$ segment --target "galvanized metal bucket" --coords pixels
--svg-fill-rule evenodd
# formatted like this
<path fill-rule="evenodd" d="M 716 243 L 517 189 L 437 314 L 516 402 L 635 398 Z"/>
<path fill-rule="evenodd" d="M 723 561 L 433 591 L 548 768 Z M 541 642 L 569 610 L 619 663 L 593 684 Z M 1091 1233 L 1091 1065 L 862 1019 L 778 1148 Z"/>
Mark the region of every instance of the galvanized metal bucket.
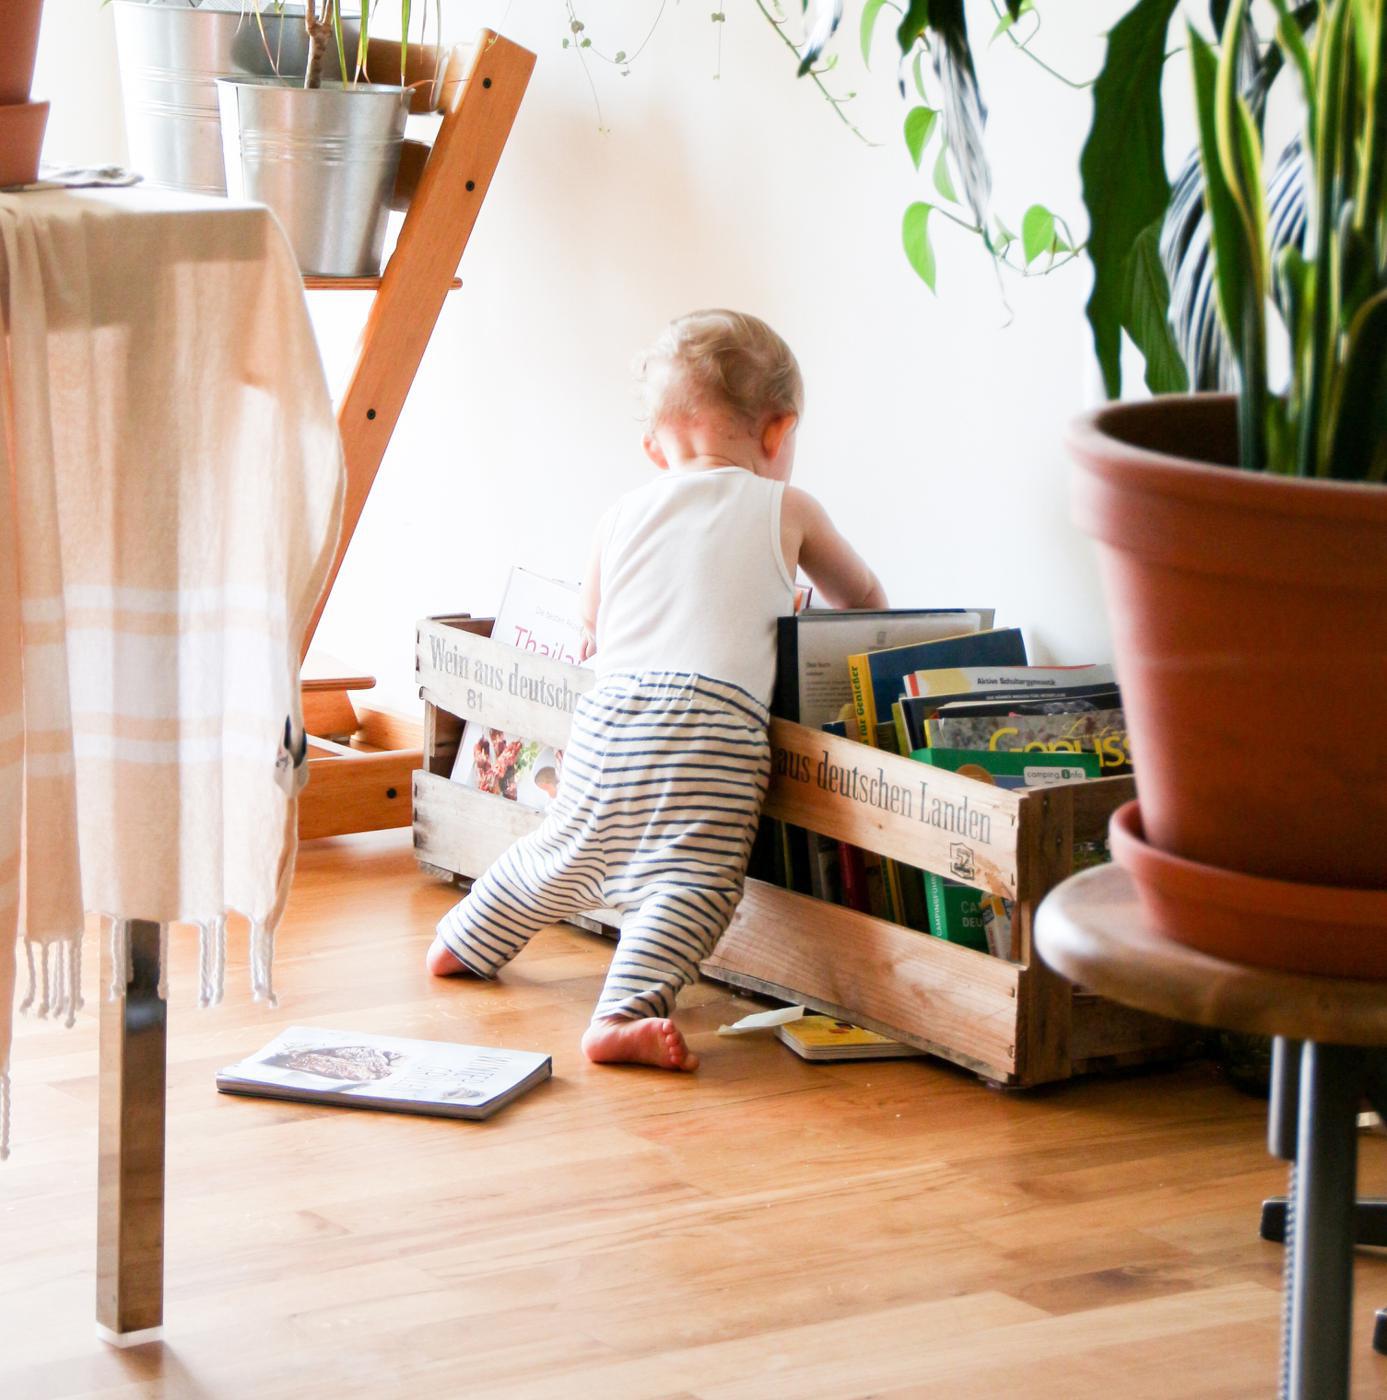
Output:
<path fill-rule="evenodd" d="M 339 83 L 309 90 L 271 80 L 218 80 L 227 192 L 233 197 L 265 202 L 280 219 L 304 274 L 341 277 L 372 276 L 379 272 L 390 199 L 397 173 L 409 99 L 404 88 L 365 84 L 345 87 Z"/>
<path fill-rule="evenodd" d="M 270 0 L 204 0 L 195 6 L 188 0 L 117 0 L 113 8 L 131 166 L 155 186 L 212 194 L 226 193 L 216 79 L 239 76 L 303 76 L 308 51 L 303 5 L 278 5 Z"/>

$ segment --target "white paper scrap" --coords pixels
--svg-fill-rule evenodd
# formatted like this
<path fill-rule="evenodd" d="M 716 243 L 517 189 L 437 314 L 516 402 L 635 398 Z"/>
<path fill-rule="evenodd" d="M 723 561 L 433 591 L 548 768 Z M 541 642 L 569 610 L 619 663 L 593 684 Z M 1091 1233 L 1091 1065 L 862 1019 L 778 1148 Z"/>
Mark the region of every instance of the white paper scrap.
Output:
<path fill-rule="evenodd" d="M 719 1026 L 718 1034 L 724 1036 L 741 1035 L 774 1028 L 800 1019 L 805 1015 L 805 1008 L 801 1006 L 791 1006 L 747 1015 L 735 1023 Z"/>

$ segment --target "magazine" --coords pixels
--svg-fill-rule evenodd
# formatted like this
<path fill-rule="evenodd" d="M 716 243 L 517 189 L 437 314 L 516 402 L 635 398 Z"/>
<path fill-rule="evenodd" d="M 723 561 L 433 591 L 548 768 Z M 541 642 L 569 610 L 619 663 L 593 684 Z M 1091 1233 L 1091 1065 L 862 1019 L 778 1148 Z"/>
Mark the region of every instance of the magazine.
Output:
<path fill-rule="evenodd" d="M 374 1035 L 294 1025 L 253 1056 L 219 1071 L 216 1086 L 223 1093 L 467 1119 L 485 1119 L 552 1074 L 551 1058 L 541 1053 Z"/>
<path fill-rule="evenodd" d="M 557 794 L 563 751 L 474 721 L 466 722 L 451 777 L 465 785 L 543 811 Z M 493 627 L 491 639 L 531 652 L 578 666 L 582 639 L 578 610 L 578 586 L 515 567 L 511 572 Z"/>

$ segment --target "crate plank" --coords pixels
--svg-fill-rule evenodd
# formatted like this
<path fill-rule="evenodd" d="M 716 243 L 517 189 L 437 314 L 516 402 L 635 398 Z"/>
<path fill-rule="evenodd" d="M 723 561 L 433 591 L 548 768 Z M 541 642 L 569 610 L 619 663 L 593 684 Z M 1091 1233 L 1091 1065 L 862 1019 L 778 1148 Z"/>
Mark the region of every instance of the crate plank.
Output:
<path fill-rule="evenodd" d="M 1015 793 L 780 719 L 773 719 L 770 728 L 773 756 L 773 774 L 765 808 L 767 815 L 920 868 L 946 874 L 1009 898 L 1017 892 L 1017 838 L 1019 799 Z"/>
<path fill-rule="evenodd" d="M 534 830 L 543 821 L 540 812 L 492 794 L 483 793 L 421 768 L 413 776 L 414 840 L 417 859 L 474 879 L 516 840 Z"/>
<path fill-rule="evenodd" d="M 1000 1079 L 1012 1078 L 1016 1068 L 1015 1023 L 1021 967 L 855 911 L 751 880 L 733 922 L 701 969 L 710 977 L 815 1006 Z"/>
<path fill-rule="evenodd" d="M 471 719 L 560 748 L 567 744 L 573 711 L 580 696 L 595 685 L 594 673 L 496 642 L 464 626 L 430 621 L 419 624 L 417 635 L 416 670 L 423 698 L 462 718 Z"/>

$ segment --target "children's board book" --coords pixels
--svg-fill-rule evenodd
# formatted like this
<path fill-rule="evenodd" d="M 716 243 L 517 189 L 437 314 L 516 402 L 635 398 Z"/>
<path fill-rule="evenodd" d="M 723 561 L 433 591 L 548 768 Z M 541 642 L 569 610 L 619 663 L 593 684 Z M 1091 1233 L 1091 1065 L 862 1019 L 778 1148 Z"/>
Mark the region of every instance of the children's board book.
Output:
<path fill-rule="evenodd" d="M 967 666 L 1025 666 L 1027 657 L 1024 639 L 1018 628 L 976 631 L 973 635 L 959 635 L 855 654 L 848 657 L 848 668 L 860 735 L 866 743 L 878 743 L 878 724 L 891 725 L 892 707 L 905 693 L 906 678 L 917 670 Z M 894 743 L 894 730 L 887 740 Z"/>
<path fill-rule="evenodd" d="M 557 794 L 563 751 L 468 720 L 464 728 L 451 777 L 477 790 L 500 796 L 538 810 L 544 810 Z M 578 586 L 515 567 L 511 571 L 493 626 L 492 639 L 531 653 L 579 665 L 582 635 L 578 612 Z"/>
<path fill-rule="evenodd" d="M 224 1093 L 464 1119 L 485 1119 L 551 1075 L 551 1057 L 540 1053 L 390 1037 L 294 1025 L 250 1058 L 221 1070 L 216 1077 L 217 1089 Z"/>
<path fill-rule="evenodd" d="M 992 628 L 994 609 L 809 610 L 779 620 L 777 680 L 772 706 L 773 714 L 814 728 L 842 719 L 853 698 L 847 663 L 848 655 Z"/>
<path fill-rule="evenodd" d="M 824 1015 L 806 1013 L 802 1018 L 776 1027 L 776 1036 L 802 1058 L 813 1061 L 835 1061 L 917 1057 L 924 1056 L 924 1051 L 846 1022 Z"/>

